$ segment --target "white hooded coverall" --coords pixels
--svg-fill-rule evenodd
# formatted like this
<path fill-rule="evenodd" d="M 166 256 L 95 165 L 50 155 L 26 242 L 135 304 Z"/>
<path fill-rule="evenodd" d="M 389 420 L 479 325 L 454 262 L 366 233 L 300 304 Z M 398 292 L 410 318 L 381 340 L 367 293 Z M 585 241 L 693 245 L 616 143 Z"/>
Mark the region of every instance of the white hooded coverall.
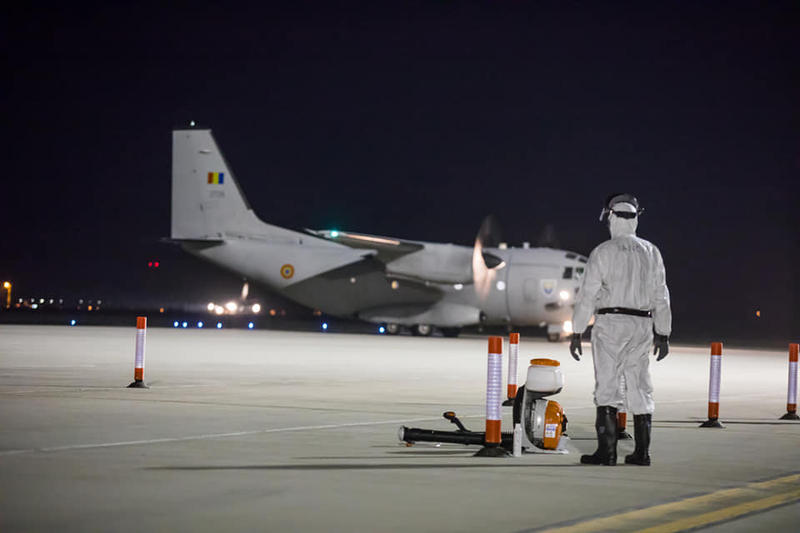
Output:
<path fill-rule="evenodd" d="M 596 406 L 619 406 L 623 400 L 620 385 L 620 377 L 625 376 L 628 409 L 635 415 L 654 413 L 653 390 L 649 372 L 649 354 L 653 337 L 653 325 L 657 334 L 670 335 L 672 319 L 664 264 L 658 248 L 648 241 L 635 236 L 639 218 L 625 219 L 617 216 L 612 212 L 609 216 L 610 239 L 597 246 L 590 254 L 581 287 L 577 295 L 572 324 L 576 333 L 583 333 L 596 310 L 612 307 L 651 311 L 652 318 L 620 314 L 597 314 L 591 336 L 596 384 L 594 398 Z M 626 202 L 613 206 L 615 210 L 635 212 L 635 208 Z"/>

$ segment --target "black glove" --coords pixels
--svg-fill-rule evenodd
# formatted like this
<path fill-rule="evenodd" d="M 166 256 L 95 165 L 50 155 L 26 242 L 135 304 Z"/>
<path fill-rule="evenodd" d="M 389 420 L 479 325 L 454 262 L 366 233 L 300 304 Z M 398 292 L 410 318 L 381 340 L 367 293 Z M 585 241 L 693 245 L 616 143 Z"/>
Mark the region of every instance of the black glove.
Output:
<path fill-rule="evenodd" d="M 653 354 L 656 355 L 657 353 L 656 361 L 660 361 L 668 355 L 669 351 L 669 337 L 665 335 L 654 333 L 654 350 Z"/>
<path fill-rule="evenodd" d="M 582 355 L 581 334 L 577 333 L 573 333 L 571 337 L 570 348 L 570 354 L 576 361 L 580 361 L 580 355 Z"/>

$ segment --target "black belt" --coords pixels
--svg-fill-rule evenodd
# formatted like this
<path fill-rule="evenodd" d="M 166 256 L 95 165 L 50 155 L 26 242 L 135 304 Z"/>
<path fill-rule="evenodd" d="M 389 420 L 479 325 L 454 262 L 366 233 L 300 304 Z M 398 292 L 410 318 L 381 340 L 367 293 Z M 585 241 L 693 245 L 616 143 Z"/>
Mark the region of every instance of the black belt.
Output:
<path fill-rule="evenodd" d="M 597 314 L 620 314 L 636 316 L 645 317 L 652 317 L 651 311 L 619 307 L 610 307 L 597 310 Z"/>

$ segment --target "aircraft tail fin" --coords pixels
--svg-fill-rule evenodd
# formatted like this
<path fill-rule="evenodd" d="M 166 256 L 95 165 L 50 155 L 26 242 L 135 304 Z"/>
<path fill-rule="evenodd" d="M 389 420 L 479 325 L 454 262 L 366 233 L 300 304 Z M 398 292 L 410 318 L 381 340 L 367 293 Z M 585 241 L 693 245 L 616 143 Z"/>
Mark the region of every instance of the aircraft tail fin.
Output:
<path fill-rule="evenodd" d="M 192 130 L 173 130 L 171 226 L 171 238 L 176 239 L 205 240 L 218 240 L 224 238 L 226 232 L 246 231 L 256 221 L 260 223 L 252 211 L 214 139 L 210 130 Z"/>

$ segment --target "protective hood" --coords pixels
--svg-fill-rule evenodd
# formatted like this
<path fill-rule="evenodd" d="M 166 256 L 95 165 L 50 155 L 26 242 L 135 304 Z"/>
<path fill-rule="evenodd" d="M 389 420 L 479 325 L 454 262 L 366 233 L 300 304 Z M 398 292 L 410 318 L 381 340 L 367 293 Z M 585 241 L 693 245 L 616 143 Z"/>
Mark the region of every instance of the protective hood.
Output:
<path fill-rule="evenodd" d="M 619 211 L 637 213 L 636 207 L 631 204 L 625 202 L 621 202 L 614 205 L 609 216 L 609 230 L 612 238 L 628 235 L 635 235 L 638 224 L 638 216 L 628 219 L 616 215 L 613 211 Z"/>

